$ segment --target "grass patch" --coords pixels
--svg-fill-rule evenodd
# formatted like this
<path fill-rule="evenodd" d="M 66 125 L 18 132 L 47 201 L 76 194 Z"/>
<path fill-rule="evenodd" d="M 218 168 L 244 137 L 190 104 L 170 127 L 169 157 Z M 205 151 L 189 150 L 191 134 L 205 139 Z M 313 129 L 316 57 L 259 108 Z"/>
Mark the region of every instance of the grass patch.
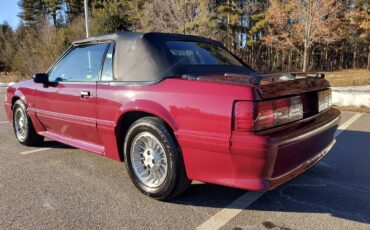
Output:
<path fill-rule="evenodd" d="M 361 107 L 349 106 L 339 106 L 333 105 L 333 107 L 338 109 L 342 111 L 358 112 L 361 113 L 370 113 L 370 108 L 362 106 Z"/>
<path fill-rule="evenodd" d="M 20 75 L 15 73 L 7 72 L 0 72 L 0 82 L 8 83 L 11 82 L 16 82 L 20 81 L 28 79 L 24 77 L 23 77 Z"/>
<path fill-rule="evenodd" d="M 365 69 L 349 69 L 351 70 L 347 70 L 328 72 L 324 72 L 325 74 L 325 78 L 330 82 L 331 86 L 335 87 L 354 86 L 370 85 L 370 71 Z"/>

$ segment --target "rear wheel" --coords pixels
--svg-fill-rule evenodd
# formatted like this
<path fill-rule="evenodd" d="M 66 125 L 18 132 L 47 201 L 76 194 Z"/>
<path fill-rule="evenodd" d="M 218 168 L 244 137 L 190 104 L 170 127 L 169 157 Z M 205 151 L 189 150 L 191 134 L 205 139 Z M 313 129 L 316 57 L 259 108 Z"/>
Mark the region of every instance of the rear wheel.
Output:
<path fill-rule="evenodd" d="M 163 200 L 170 198 L 179 194 L 185 190 L 189 186 L 190 182 L 187 178 L 181 152 L 176 141 L 169 131 L 164 122 L 160 119 L 156 117 L 144 117 L 133 123 L 129 129 L 125 139 L 124 150 L 125 160 L 130 177 L 137 188 L 143 193 L 156 199 Z"/>
<path fill-rule="evenodd" d="M 31 120 L 27 114 L 26 112 L 26 108 L 24 104 L 21 100 L 19 100 L 14 103 L 13 108 L 13 127 L 17 138 L 20 143 L 27 146 L 35 146 L 39 145 L 43 142 L 44 138 L 44 137 L 37 134 L 34 128 Z"/>

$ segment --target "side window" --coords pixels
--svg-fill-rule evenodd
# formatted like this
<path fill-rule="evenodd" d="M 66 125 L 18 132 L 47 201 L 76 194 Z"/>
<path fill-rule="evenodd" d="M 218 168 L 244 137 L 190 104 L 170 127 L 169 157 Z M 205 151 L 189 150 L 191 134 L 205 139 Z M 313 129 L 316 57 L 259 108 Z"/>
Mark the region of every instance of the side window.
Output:
<path fill-rule="evenodd" d="M 111 44 L 106 54 L 103 66 L 101 78 L 101 81 L 115 81 L 116 79 L 114 78 L 113 71 L 113 58 L 114 54 L 115 46 L 114 44 Z"/>
<path fill-rule="evenodd" d="M 107 47 L 107 44 L 100 44 L 96 45 L 89 45 L 79 46 L 75 48 L 64 57 L 57 65 L 49 75 L 49 81 L 66 82 L 92 82 L 97 81 L 99 77 L 99 73 L 103 56 L 105 51 Z"/>

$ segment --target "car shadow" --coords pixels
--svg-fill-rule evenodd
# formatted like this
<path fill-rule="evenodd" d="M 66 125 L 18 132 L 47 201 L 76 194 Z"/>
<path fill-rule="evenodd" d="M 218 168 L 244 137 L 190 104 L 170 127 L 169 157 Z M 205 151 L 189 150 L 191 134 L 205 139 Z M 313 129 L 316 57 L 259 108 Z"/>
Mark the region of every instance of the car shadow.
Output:
<path fill-rule="evenodd" d="M 216 185 L 204 183 L 193 183 L 184 193 L 170 200 L 170 202 L 185 205 L 200 206 L 218 208 L 223 208 L 231 203 L 232 201 L 246 192 L 245 190 Z"/>
<path fill-rule="evenodd" d="M 314 213 L 322 213 L 329 214 L 338 218 L 370 224 L 370 132 L 348 131 L 344 131 L 337 139 L 337 143 L 325 158 L 308 171 L 289 182 L 272 191 L 267 192 L 255 202 L 246 209 L 250 210 L 255 210 L 273 212 Z M 206 184 L 192 184 L 190 188 L 184 194 L 169 201 L 177 204 L 221 208 L 224 208 L 246 191 L 214 185 Z"/>
<path fill-rule="evenodd" d="M 77 149 L 71 146 L 69 146 L 59 142 L 51 140 L 45 140 L 43 143 L 38 146 L 38 147 L 43 148 L 47 148 L 64 149 Z"/>

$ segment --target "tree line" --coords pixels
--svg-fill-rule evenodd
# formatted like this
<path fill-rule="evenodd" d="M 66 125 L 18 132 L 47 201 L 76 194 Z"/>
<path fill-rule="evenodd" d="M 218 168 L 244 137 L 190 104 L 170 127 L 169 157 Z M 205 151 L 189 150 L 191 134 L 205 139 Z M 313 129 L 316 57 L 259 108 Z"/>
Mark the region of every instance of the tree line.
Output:
<path fill-rule="evenodd" d="M 369 0 L 89 0 L 91 21 L 90 28 L 92 35 L 122 31 L 155 31 L 198 35 L 220 40 L 233 52 L 256 70 L 268 72 L 283 71 L 327 71 L 354 68 L 370 68 L 370 15 Z M 0 25 L 0 71 L 8 71 L 17 72 L 22 75 L 30 75 L 36 72 L 46 71 L 52 62 L 75 40 L 85 37 L 83 0 L 21 0 L 17 3 L 22 11 L 18 15 L 22 22 L 16 28 L 12 28 L 5 22 Z"/>

